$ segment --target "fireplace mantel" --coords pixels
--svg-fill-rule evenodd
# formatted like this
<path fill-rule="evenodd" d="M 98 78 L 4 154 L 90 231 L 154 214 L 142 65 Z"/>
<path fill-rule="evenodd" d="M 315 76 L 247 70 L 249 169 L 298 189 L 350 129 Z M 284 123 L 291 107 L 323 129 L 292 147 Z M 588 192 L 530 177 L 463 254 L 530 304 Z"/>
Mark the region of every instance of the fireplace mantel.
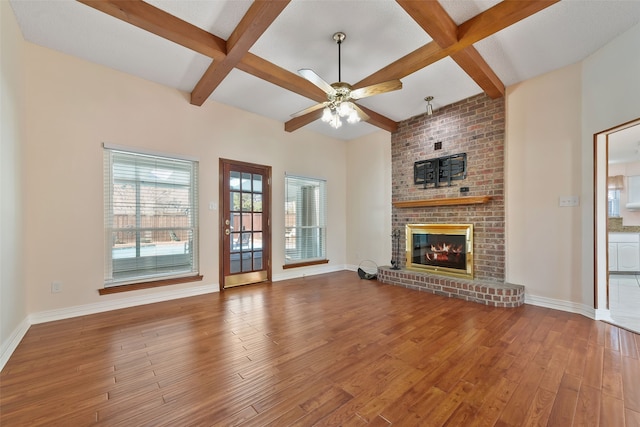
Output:
<path fill-rule="evenodd" d="M 491 200 L 491 196 L 471 196 L 467 197 L 447 198 L 440 198 L 405 201 L 392 202 L 392 205 L 397 208 L 406 208 L 423 207 L 438 206 L 461 205 L 484 204 Z"/>

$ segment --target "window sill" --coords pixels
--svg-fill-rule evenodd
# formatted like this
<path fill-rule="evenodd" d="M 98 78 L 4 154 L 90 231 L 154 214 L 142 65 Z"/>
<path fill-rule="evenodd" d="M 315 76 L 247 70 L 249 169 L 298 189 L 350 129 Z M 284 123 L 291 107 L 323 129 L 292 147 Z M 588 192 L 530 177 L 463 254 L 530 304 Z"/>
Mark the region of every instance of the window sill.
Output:
<path fill-rule="evenodd" d="M 143 282 L 125 285 L 114 286 L 106 288 L 102 288 L 98 290 L 99 294 L 103 295 L 131 291 L 146 289 L 177 284 L 199 281 L 203 279 L 202 275 L 193 276 L 176 278 L 175 278 Z"/>
<path fill-rule="evenodd" d="M 302 267 L 314 265 L 325 264 L 329 263 L 329 259 L 325 259 L 323 260 L 319 260 L 303 262 L 290 264 L 286 264 L 281 267 L 284 269 L 288 269 Z"/>

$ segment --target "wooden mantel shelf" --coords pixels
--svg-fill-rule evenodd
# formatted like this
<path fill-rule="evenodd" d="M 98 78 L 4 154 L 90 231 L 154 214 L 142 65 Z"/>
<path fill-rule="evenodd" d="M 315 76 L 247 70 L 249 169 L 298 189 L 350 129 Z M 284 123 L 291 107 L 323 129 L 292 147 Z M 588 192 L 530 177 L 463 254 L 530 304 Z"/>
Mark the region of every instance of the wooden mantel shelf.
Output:
<path fill-rule="evenodd" d="M 484 204 L 491 200 L 491 196 L 470 196 L 468 197 L 446 198 L 425 199 L 421 200 L 404 201 L 392 202 L 393 206 L 397 208 L 429 207 L 434 206 L 464 205 L 479 204 Z"/>

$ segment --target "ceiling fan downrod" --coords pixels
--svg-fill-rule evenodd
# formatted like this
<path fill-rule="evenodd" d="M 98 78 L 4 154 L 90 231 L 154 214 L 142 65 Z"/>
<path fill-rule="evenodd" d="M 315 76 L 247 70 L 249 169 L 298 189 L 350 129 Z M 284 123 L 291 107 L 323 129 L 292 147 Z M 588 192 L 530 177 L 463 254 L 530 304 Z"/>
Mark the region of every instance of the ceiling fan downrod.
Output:
<path fill-rule="evenodd" d="M 346 34 L 342 32 L 336 32 L 333 36 L 333 40 L 337 42 L 338 46 L 338 82 L 342 82 L 341 75 L 341 44 L 346 38 Z"/>

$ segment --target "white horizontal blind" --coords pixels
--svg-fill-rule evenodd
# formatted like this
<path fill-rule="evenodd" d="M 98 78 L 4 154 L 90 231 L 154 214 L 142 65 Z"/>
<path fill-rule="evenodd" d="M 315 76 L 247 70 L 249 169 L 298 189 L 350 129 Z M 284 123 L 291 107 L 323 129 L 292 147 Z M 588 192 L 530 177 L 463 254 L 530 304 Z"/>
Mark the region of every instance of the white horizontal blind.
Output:
<path fill-rule="evenodd" d="M 154 280 L 192 275 L 198 272 L 198 163 L 194 161 L 104 148 L 105 243 L 105 287 Z"/>
<path fill-rule="evenodd" d="M 327 214 L 326 181 L 320 179 L 290 175 L 285 175 L 285 264 L 292 264 L 310 261 L 326 259 L 326 220 Z"/>

